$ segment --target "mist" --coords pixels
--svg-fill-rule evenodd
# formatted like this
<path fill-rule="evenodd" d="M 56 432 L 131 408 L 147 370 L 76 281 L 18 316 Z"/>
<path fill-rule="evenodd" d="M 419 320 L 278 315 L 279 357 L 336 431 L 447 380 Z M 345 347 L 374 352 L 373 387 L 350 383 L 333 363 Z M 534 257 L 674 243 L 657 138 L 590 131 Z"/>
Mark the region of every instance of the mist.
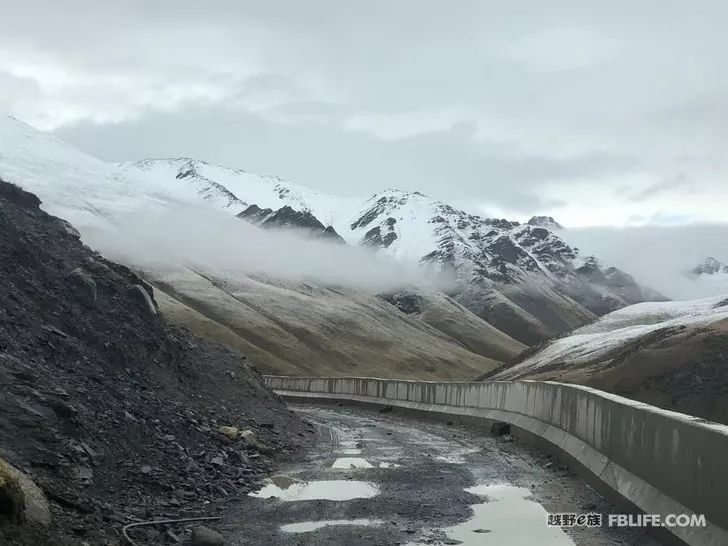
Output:
<path fill-rule="evenodd" d="M 621 228 L 588 228 L 568 229 L 558 232 L 572 246 L 578 247 L 584 256 L 595 255 L 603 265 L 617 267 L 633 275 L 638 282 L 656 289 L 669 298 L 679 300 L 700 298 L 728 293 L 728 276 L 704 276 L 700 278 L 692 278 L 686 273 L 710 256 L 728 264 L 728 224 L 696 224 L 675 226 L 652 226 Z"/>
<path fill-rule="evenodd" d="M 234 278 L 241 275 L 262 275 L 294 282 L 311 282 L 324 285 L 351 288 L 376 293 L 398 290 L 408 286 L 425 286 L 445 290 L 452 285 L 452 279 L 445 274 L 413 264 L 399 262 L 365 248 L 311 238 L 296 230 L 263 229 L 222 212 L 183 204 L 167 205 L 163 208 L 146 207 L 115 218 L 110 226 L 80 226 L 84 242 L 103 253 L 106 257 L 146 272 L 165 273 L 185 268 L 211 273 L 216 276 Z"/>

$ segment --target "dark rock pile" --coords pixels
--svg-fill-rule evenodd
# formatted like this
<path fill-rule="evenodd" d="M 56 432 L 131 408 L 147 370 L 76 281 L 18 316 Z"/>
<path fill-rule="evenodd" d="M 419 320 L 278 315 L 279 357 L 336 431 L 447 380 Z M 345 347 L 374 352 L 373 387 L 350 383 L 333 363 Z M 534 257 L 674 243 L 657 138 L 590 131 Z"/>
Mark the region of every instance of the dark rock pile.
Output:
<path fill-rule="evenodd" d="M 100 257 L 82 244 L 72 226 L 41 211 L 37 197 L 0 180 L 0 458 L 26 473 L 40 486 L 50 502 L 52 521 L 48 529 L 15 522 L 11 514 L 0 514 L 0 544 L 117 544 L 121 525 L 138 520 L 204 515 L 221 509 L 222 504 L 250 490 L 271 467 L 271 458 L 292 452 L 307 436 L 307 429 L 261 381 L 259 374 L 245 364 L 244 357 L 166 325 L 159 317 L 151 288 L 131 270 Z M 232 437 L 223 427 L 236 427 L 241 433 Z"/>

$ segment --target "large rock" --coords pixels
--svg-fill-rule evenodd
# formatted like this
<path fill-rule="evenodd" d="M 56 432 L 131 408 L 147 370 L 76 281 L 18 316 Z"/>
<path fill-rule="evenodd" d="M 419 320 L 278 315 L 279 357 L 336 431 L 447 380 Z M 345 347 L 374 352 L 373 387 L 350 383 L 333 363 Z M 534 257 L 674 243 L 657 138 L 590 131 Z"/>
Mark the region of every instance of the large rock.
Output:
<path fill-rule="evenodd" d="M 220 426 L 218 430 L 220 433 L 227 437 L 231 440 L 237 440 L 241 435 L 241 431 L 237 427 L 229 426 Z"/>
<path fill-rule="evenodd" d="M 224 537 L 219 533 L 205 526 L 198 526 L 193 529 L 191 539 L 191 546 L 222 546 L 225 542 Z"/>
<path fill-rule="evenodd" d="M 69 277 L 76 292 L 83 300 L 89 303 L 95 303 L 97 296 L 97 287 L 95 282 L 91 276 L 87 272 L 80 268 L 76 268 L 71 273 Z"/>
<path fill-rule="evenodd" d="M 0 458 L 0 513 L 4 514 L 15 520 L 40 525 L 46 527 L 50 524 L 50 514 L 48 501 L 38 486 L 26 475 L 5 461 Z"/>
<path fill-rule="evenodd" d="M 491 435 L 496 436 L 501 436 L 510 434 L 511 430 L 510 424 L 503 422 L 494 422 L 491 426 Z"/>
<path fill-rule="evenodd" d="M 153 300 L 145 288 L 138 284 L 134 284 L 129 290 L 129 294 L 130 298 L 134 300 L 143 305 L 146 310 L 152 315 L 157 315 L 157 310 Z"/>

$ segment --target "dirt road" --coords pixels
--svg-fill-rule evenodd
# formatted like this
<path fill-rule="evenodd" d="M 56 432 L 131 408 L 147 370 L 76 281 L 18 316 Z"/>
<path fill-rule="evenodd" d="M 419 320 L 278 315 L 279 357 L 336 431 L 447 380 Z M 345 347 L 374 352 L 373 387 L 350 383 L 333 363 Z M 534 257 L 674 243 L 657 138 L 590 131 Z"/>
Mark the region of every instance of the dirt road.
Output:
<path fill-rule="evenodd" d="M 225 522 L 221 529 L 232 544 L 311 545 L 384 545 L 449 544 L 542 546 L 639 544 L 653 546 L 657 543 L 640 531 L 601 527 L 565 529 L 547 526 L 547 513 L 607 513 L 617 511 L 571 472 L 529 448 L 469 427 L 455 426 L 361 408 L 294 406 L 301 416 L 316 425 L 321 439 L 300 461 L 281 469 L 264 488 L 246 499 Z"/>

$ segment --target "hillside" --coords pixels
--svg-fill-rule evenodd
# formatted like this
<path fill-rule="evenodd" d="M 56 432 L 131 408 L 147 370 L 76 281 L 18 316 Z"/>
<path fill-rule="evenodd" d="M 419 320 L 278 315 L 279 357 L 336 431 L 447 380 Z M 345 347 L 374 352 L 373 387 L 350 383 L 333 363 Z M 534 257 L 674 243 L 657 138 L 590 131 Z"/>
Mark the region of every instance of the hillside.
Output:
<path fill-rule="evenodd" d="M 579 328 L 567 335 L 527 351 L 513 364 L 486 376 L 496 380 L 528 379 L 551 380 L 583 384 L 656 405 L 728 424 L 728 296 L 685 302 L 661 302 L 637 304 L 608 314 L 592 324 Z"/>
<path fill-rule="evenodd" d="M 165 295 L 159 298 L 161 311 L 176 323 L 195 331 L 204 330 L 208 336 L 237 346 L 247 354 L 258 368 L 274 373 L 308 375 L 363 375 L 429 379 L 466 379 L 495 368 L 503 361 L 494 357 L 511 357 L 524 349 L 522 345 L 501 334 L 491 340 L 486 335 L 488 326 L 473 315 L 463 310 L 456 316 L 463 328 L 476 332 L 475 337 L 484 341 L 472 351 L 458 339 L 464 333 L 453 331 L 447 334 L 429 325 L 426 320 L 404 314 L 380 298 L 362 291 L 338 287 L 324 287 L 260 277 L 224 277 L 189 270 L 169 276 L 149 276 L 156 289 Z M 436 308 L 430 312 L 448 321 L 443 311 Z"/>
<path fill-rule="evenodd" d="M 117 539 L 117 527 L 136 518 L 216 511 L 227 496 L 250 490 L 270 468 L 272 455 L 282 456 L 296 448 L 307 429 L 262 382 L 261 376 L 247 365 L 244 357 L 163 323 L 150 287 L 128 268 L 109 261 L 84 246 L 71 225 L 40 210 L 38 198 L 0 180 L 0 384 L 0 459 L 29 474 L 50 500 L 51 527 L 23 531 L 18 539 L 16 525 L 0 525 L 0 543 L 39 544 L 78 544 L 80 538 L 94 545 Z M 233 443 L 217 431 L 223 424 L 252 430 L 256 442 Z M 9 507 L 3 504 L 1 520 Z"/>
<path fill-rule="evenodd" d="M 463 378 L 481 374 L 515 357 L 525 347 L 587 323 L 597 315 L 633 302 L 662 297 L 638 285 L 629 275 L 582 256 L 557 236 L 560 228 L 552 218 L 535 218 L 528 224 L 471 215 L 421 194 L 387 190 L 366 199 L 328 195 L 289 182 L 190 159 L 146 160 L 118 165 L 97 160 L 15 119 L 0 119 L 0 175 L 39 195 L 46 211 L 65 218 L 78 228 L 83 240 L 106 252 L 119 249 L 114 258 L 132 267 L 165 292 L 163 314 L 198 333 L 246 351 L 261 370 L 300 373 L 304 370 L 337 373 L 355 370 L 389 376 Z M 389 288 L 374 289 L 344 278 L 339 282 L 323 281 L 312 274 L 290 279 L 285 272 L 293 261 L 289 249 L 278 247 L 263 258 L 270 270 L 262 277 L 245 251 L 236 250 L 235 230 L 224 227 L 210 238 L 233 238 L 210 262 L 228 261 L 228 256 L 239 256 L 236 271 L 222 271 L 219 264 L 200 264 L 196 250 L 188 247 L 163 266 L 155 260 L 170 246 L 157 240 L 143 252 L 133 253 L 164 229 L 179 243 L 182 236 L 174 231 L 198 224 L 203 229 L 215 215 L 246 221 L 267 232 L 293 228 L 313 239 L 372 251 L 374 255 L 446 278 L 429 285 L 411 278 L 407 287 L 396 273 L 389 274 Z M 387 296 L 404 288 L 420 292 L 427 304 L 420 313 L 406 314 Z M 149 219 L 171 217 L 182 226 Z M 347 257 L 337 254 L 338 266 L 349 266 Z M 315 260 L 298 252 L 299 262 Z M 323 255 L 318 270 L 329 268 Z"/>
<path fill-rule="evenodd" d="M 425 265 L 454 276 L 457 282 L 450 295 L 486 322 L 523 343 L 532 344 L 591 321 L 597 316 L 632 303 L 649 300 L 665 300 L 662 295 L 641 286 L 629 275 L 615 268 L 603 267 L 595 257 L 583 256 L 558 236 L 559 225 L 553 218 L 535 217 L 527 224 L 473 215 L 417 192 L 405 192 L 394 189 L 379 192 L 365 199 L 327 195 L 281 179 L 226 168 L 187 158 L 176 159 L 146 160 L 122 166 L 126 181 L 142 179 L 150 185 L 183 185 L 185 193 L 195 190 L 204 200 L 258 223 L 277 216 L 290 217 L 293 211 L 308 216 L 300 222 L 301 227 L 324 226 L 352 245 L 368 247 L 401 261 Z"/>

